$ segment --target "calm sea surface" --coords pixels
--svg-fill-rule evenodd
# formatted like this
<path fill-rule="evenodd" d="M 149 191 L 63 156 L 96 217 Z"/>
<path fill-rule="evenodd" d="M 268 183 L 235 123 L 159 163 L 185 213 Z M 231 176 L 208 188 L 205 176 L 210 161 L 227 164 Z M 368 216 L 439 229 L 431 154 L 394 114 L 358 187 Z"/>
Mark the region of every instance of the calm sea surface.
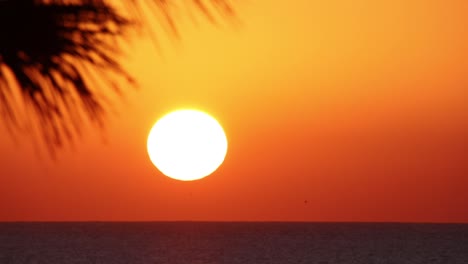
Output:
<path fill-rule="evenodd" d="M 430 264 L 434 263 L 453 264 L 468 264 L 468 225 L 444 224 L 412 224 L 300 223 L 212 223 L 190 222 L 168 223 L 0 223 L 0 264 L 17 263 L 158 263 L 162 264 L 185 263 L 215 264 L 222 263 L 240 263 L 244 264 L 257 263 L 331 263 L 393 263 L 398 264 L 413 263 Z"/>

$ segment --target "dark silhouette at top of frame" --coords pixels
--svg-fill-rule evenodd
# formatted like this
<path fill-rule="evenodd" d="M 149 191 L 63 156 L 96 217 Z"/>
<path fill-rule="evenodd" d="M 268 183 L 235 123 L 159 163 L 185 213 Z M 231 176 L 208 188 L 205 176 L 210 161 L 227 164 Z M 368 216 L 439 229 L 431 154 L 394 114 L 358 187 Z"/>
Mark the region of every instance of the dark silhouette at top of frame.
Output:
<path fill-rule="evenodd" d="M 155 16 L 177 37 L 176 21 L 171 15 L 171 5 L 178 0 L 133 0 L 122 2 L 127 7 L 122 11 L 118 11 L 105 0 L 0 0 L 0 112 L 2 119 L 12 134 L 19 131 L 30 133 L 38 132 L 52 155 L 59 148 L 79 135 L 84 120 L 89 120 L 100 127 L 104 124 L 106 111 L 111 105 L 104 95 L 110 90 L 117 94 L 121 93 L 117 80 L 124 78 L 129 83 L 134 84 L 132 77 L 124 70 L 116 59 L 119 52 L 119 41 L 128 39 L 128 32 L 136 28 L 150 27 L 143 9 L 152 9 Z M 225 0 L 186 0 L 183 5 L 192 5 L 211 21 L 214 21 L 213 12 L 228 16 L 233 16 L 231 4 Z M 155 34 L 151 28 L 146 28 L 150 34 Z"/>

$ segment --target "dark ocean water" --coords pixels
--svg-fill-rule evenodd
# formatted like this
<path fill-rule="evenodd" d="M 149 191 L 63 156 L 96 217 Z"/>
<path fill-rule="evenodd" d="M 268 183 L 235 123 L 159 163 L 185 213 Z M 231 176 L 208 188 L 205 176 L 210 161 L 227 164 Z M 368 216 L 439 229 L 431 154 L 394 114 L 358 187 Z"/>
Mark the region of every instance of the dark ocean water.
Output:
<path fill-rule="evenodd" d="M 397 264 L 414 263 L 468 264 L 468 225 L 446 224 L 393 224 L 341 223 L 212 223 L 190 222 L 168 223 L 0 223 L 0 264 L 19 263 L 157 263 L 163 264 L 184 263 L 216 264 L 221 263 L 240 263 L 244 264 L 257 263 L 330 263 L 393 263 Z"/>

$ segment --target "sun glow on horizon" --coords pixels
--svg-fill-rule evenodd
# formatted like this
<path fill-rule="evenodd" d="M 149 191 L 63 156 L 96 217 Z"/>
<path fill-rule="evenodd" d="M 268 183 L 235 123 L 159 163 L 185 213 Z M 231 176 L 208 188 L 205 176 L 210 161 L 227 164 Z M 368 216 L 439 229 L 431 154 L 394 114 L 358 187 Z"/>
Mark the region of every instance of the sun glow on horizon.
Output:
<path fill-rule="evenodd" d="M 159 119 L 152 128 L 148 136 L 147 147 L 150 159 L 155 166 L 165 175 L 171 178 L 184 181 L 189 181 L 201 179 L 213 173 L 223 162 L 227 152 L 227 139 L 223 129 L 216 119 L 201 111 L 195 110 L 177 110 L 166 115 Z"/>

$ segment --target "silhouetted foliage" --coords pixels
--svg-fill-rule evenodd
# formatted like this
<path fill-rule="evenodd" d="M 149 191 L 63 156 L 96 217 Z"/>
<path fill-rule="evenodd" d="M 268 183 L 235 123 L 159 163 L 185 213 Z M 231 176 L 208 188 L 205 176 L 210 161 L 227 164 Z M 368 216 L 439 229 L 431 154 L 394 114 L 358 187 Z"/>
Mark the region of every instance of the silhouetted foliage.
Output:
<path fill-rule="evenodd" d="M 98 125 L 103 125 L 106 109 L 105 89 L 110 89 L 117 93 L 120 91 L 116 79 L 124 78 L 130 83 L 134 82 L 115 59 L 119 52 L 118 45 L 119 39 L 126 39 L 126 32 L 134 27 L 148 27 L 146 10 L 151 9 L 154 16 L 166 25 L 172 32 L 177 34 L 175 19 L 171 15 L 171 6 L 177 2 L 192 5 L 213 22 L 213 12 L 226 15 L 232 15 L 231 5 L 226 0 L 172 0 L 122 0 L 126 8 L 119 11 L 105 0 L 0 0 L 0 110 L 5 123 L 12 133 L 19 131 L 38 131 L 53 154 L 56 148 L 78 136 L 84 119 Z"/>

